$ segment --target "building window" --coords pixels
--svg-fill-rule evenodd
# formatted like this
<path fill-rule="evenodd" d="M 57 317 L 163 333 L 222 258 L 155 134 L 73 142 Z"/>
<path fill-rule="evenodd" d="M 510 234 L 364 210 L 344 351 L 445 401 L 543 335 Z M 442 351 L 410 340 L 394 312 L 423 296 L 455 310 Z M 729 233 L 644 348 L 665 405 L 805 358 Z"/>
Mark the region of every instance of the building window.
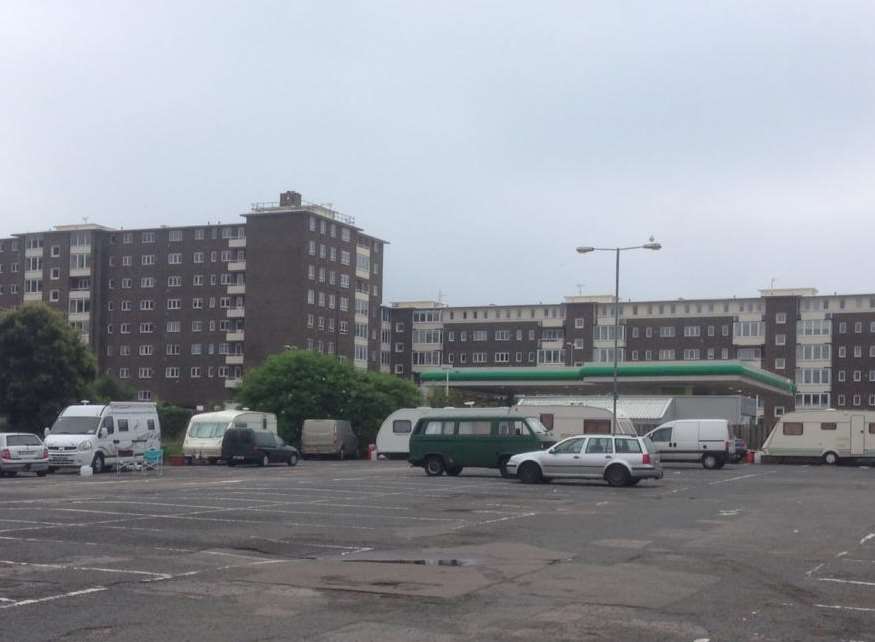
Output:
<path fill-rule="evenodd" d="M 858 370 L 854 370 L 853 373 L 853 381 L 856 382 L 861 382 L 862 380 L 862 371 Z"/>
<path fill-rule="evenodd" d="M 847 332 L 847 322 L 843 321 L 842 320 L 839 324 L 839 329 L 838 327 L 839 334 L 846 334 Z"/>
<path fill-rule="evenodd" d="M 852 398 L 852 400 L 853 406 L 857 407 L 861 406 L 861 402 L 862 402 L 860 394 L 854 394 Z"/>
<path fill-rule="evenodd" d="M 782 406 L 775 406 L 774 409 L 774 417 L 779 418 L 783 416 L 784 414 L 784 407 Z M 786 431 L 786 423 L 785 426 L 784 430 Z M 796 434 L 794 433 L 788 433 L 791 434 Z M 801 435 L 801 429 L 800 431 L 799 435 L 800 433 Z M 787 433 L 785 432 L 785 434 L 789 434 Z"/>
<path fill-rule="evenodd" d="M 575 317 L 575 328 L 578 329 L 583 329 L 585 326 L 585 318 L 581 317 L 577 317 L 576 319 Z"/>
<path fill-rule="evenodd" d="M 786 345 L 786 334 L 776 334 L 775 337 L 775 345 L 782 346 Z"/>
<path fill-rule="evenodd" d="M 846 380 L 846 371 L 844 370 L 839 370 L 837 374 L 837 380 L 840 382 L 845 382 Z"/>
<path fill-rule="evenodd" d="M 777 370 L 784 370 L 785 368 L 786 362 L 784 358 L 776 358 L 774 361 L 774 368 Z"/>
<path fill-rule="evenodd" d="M 837 395 L 837 405 L 841 407 L 845 406 L 846 404 L 846 399 L 844 394 L 841 394 Z"/>
<path fill-rule="evenodd" d="M 775 320 L 776 324 L 786 324 L 787 319 L 787 315 L 783 312 L 780 312 L 775 314 Z"/>

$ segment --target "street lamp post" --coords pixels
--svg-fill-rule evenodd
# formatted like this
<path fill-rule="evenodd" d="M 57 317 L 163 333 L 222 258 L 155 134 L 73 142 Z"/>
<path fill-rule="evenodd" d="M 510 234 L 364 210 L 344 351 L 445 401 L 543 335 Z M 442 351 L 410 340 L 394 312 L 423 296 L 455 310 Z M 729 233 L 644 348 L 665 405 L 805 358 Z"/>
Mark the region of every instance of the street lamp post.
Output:
<path fill-rule="evenodd" d="M 611 435 L 615 434 L 617 430 L 618 374 L 618 349 L 619 327 L 619 284 L 620 262 L 620 252 L 637 249 L 661 250 L 662 245 L 651 238 L 650 242 L 642 245 L 611 248 L 602 248 L 587 246 L 580 246 L 575 249 L 580 254 L 585 254 L 597 251 L 607 251 L 615 253 L 615 285 L 614 316 L 614 337 L 613 360 L 613 414 L 611 426 Z"/>
<path fill-rule="evenodd" d="M 445 370 L 445 399 L 448 404 L 449 397 L 449 376 L 452 366 L 448 364 L 443 364 L 441 368 Z"/>

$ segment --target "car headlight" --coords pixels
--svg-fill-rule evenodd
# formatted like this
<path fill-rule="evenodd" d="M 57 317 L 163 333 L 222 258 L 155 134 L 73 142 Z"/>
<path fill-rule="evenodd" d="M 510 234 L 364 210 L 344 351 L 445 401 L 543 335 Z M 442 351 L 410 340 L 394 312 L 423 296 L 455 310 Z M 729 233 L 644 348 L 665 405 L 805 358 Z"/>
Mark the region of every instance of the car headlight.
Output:
<path fill-rule="evenodd" d="M 84 451 L 90 450 L 94 447 L 91 441 L 84 441 L 79 444 L 78 449 Z"/>

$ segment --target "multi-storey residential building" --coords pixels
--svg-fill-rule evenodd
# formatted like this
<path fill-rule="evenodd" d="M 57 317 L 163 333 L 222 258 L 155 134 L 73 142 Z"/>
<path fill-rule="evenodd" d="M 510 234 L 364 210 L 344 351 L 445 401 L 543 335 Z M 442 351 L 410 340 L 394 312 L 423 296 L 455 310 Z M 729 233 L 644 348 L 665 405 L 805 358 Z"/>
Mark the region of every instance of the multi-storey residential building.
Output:
<path fill-rule="evenodd" d="M 268 355 L 287 349 L 307 349 L 335 355 L 361 368 L 379 369 L 380 348 L 383 242 L 356 227 L 353 219 L 323 205 L 304 203 L 297 192 L 285 192 L 278 203 L 255 203 L 239 223 L 123 230 L 94 225 L 59 226 L 50 231 L 20 234 L 0 241 L 0 309 L 40 301 L 61 310 L 97 355 L 100 370 L 135 387 L 141 400 L 162 399 L 190 406 L 208 406 L 227 400 L 245 370 L 261 363 Z"/>
<path fill-rule="evenodd" d="M 795 408 L 875 408 L 875 294 L 847 295 L 819 295 L 815 289 L 773 289 L 761 291 L 759 297 L 691 300 L 629 301 L 618 305 L 620 320 L 618 343 L 620 362 L 743 361 L 796 381 L 798 391 L 794 400 L 761 397 L 761 413 L 769 427 L 785 412 Z M 410 376 L 437 367 L 552 367 L 614 361 L 614 297 L 573 296 L 558 304 L 453 307 L 437 302 L 398 303 L 383 309 L 383 365 L 398 375 Z"/>

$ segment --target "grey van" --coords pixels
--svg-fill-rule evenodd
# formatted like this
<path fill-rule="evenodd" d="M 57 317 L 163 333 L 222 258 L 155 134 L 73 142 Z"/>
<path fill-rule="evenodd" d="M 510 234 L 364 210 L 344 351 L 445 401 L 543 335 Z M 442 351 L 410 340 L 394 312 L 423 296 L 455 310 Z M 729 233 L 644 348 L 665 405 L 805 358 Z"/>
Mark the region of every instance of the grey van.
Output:
<path fill-rule="evenodd" d="M 325 419 L 306 419 L 303 424 L 301 438 L 301 450 L 303 456 L 335 456 L 342 460 L 348 458 L 357 458 L 359 441 L 352 429 L 350 422 L 345 420 Z"/>

